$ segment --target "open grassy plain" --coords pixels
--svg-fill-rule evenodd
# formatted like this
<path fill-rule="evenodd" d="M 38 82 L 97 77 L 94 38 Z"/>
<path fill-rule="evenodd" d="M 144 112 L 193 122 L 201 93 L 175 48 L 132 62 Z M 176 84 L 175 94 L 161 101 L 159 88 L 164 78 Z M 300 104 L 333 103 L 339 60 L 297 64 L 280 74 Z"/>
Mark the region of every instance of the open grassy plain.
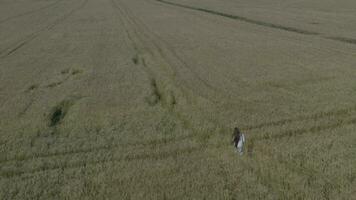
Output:
<path fill-rule="evenodd" d="M 352 0 L 164 0 L 0 0 L 0 199 L 261 199 L 356 199 L 356 1 Z M 237 156 L 230 141 L 234 126 L 240 127 L 247 137 L 246 154 Z"/>

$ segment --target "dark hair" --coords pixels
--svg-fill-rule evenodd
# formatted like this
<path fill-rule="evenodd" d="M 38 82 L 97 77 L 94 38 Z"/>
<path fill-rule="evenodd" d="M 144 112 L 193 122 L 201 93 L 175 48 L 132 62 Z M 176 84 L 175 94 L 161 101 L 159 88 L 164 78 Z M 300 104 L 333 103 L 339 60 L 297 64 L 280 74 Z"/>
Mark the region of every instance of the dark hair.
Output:
<path fill-rule="evenodd" d="M 235 127 L 234 130 L 234 135 L 240 134 L 240 131 L 238 127 Z"/>
<path fill-rule="evenodd" d="M 239 128 L 235 127 L 234 130 L 233 136 L 233 140 L 236 144 L 240 139 L 241 135 L 240 129 L 239 131 Z"/>

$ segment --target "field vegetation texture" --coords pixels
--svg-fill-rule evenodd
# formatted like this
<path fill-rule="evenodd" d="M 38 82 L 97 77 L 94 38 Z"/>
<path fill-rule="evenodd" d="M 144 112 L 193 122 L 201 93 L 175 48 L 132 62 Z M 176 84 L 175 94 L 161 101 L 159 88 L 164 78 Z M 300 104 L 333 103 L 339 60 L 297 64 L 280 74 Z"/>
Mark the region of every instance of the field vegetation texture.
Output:
<path fill-rule="evenodd" d="M 110 0 L 0 0 L 0 199 L 229 199 L 356 199 L 356 0 Z M 236 125 L 246 134 L 245 154 L 239 157 L 234 151 L 230 136 Z"/>

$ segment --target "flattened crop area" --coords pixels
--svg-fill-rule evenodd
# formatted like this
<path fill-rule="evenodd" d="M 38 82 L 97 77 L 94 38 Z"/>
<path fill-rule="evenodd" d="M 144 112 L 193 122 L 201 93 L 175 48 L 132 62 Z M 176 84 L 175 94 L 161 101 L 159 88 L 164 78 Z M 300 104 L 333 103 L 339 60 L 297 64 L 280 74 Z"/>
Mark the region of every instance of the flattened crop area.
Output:
<path fill-rule="evenodd" d="M 250 1 L 210 0 L 205 1 L 169 0 L 92 0 L 8 1 L 0 1 L 0 199 L 352 199 L 356 194 L 356 103 L 356 79 L 355 10 L 356 3 L 349 0 L 335 2 L 311 1 L 254 0 Z M 231 143 L 231 135 L 234 127 L 239 127 L 247 136 L 244 156 L 237 155 Z"/>

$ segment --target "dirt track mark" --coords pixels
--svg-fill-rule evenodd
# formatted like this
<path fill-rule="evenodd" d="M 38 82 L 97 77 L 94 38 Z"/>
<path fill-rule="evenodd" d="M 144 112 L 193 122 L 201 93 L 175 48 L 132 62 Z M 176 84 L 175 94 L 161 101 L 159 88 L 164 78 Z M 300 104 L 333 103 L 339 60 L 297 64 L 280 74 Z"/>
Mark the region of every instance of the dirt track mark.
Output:
<path fill-rule="evenodd" d="M 328 117 L 334 117 L 346 115 L 352 112 L 356 111 L 356 105 L 346 108 L 340 109 L 323 112 L 316 113 L 308 116 L 300 116 L 295 118 L 285 119 L 284 119 L 277 121 L 268 122 L 255 125 L 249 125 L 241 127 L 244 130 L 249 130 L 260 129 L 268 127 L 276 126 L 280 126 L 291 123 L 299 121 L 311 120 L 315 120 L 314 121 Z"/>
<path fill-rule="evenodd" d="M 260 21 L 248 18 L 241 16 L 224 13 L 212 10 L 201 8 L 185 5 L 171 2 L 163 0 L 156 0 L 156 1 L 167 4 L 184 8 L 203 12 L 220 16 L 232 19 L 241 21 L 252 24 L 280 30 L 292 32 L 300 34 L 309 35 L 318 35 L 321 33 L 306 30 L 300 29 L 293 27 L 285 26 L 262 21 Z"/>
<path fill-rule="evenodd" d="M 1 54 L 4 54 L 0 56 L 2 59 L 13 54 L 26 45 L 41 35 L 42 32 L 51 30 L 68 18 L 76 12 L 85 6 L 88 1 L 89 0 L 83 0 L 83 1 L 79 6 L 74 8 L 68 13 L 54 21 L 53 23 L 31 34 L 30 34 L 22 39 L 22 41 L 18 42 L 19 43 L 14 46 L 11 46 L 2 51 Z M 4 53 L 5 51 L 5 55 Z"/>
<path fill-rule="evenodd" d="M 31 40 L 27 40 L 23 42 L 22 42 L 16 46 L 7 53 L 7 55 L 10 55 L 22 47 L 26 44 L 28 44 L 26 43 L 30 41 Z"/>
<path fill-rule="evenodd" d="M 41 11 L 54 6 L 60 2 L 62 1 L 60 0 L 58 0 L 53 3 L 36 9 L 29 11 L 13 16 L 8 17 L 0 21 L 0 24 L 4 23 L 10 20 L 14 20 L 13 19 L 29 15 L 33 14 L 39 11 Z"/>
<path fill-rule="evenodd" d="M 325 37 L 325 38 L 341 42 L 352 44 L 356 44 L 356 39 L 351 38 L 339 37 Z"/>

